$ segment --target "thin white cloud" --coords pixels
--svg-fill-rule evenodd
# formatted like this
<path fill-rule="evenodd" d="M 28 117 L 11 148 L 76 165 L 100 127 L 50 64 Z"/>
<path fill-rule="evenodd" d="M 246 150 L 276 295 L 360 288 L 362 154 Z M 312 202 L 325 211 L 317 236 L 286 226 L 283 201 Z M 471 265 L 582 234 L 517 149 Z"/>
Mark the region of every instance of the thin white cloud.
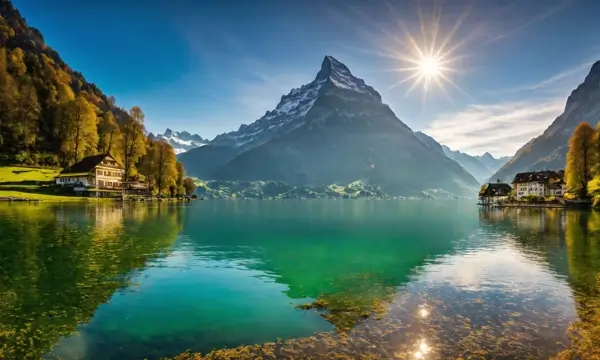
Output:
<path fill-rule="evenodd" d="M 496 104 L 482 104 L 470 105 L 458 112 L 438 115 L 428 126 L 424 132 L 433 137 L 439 142 L 452 148 L 473 154 L 481 154 L 487 151 L 496 156 L 512 155 L 523 145 L 533 138 L 541 134 L 564 109 L 565 97 L 559 97 L 541 101 L 529 100 L 523 101 L 507 102 Z"/>

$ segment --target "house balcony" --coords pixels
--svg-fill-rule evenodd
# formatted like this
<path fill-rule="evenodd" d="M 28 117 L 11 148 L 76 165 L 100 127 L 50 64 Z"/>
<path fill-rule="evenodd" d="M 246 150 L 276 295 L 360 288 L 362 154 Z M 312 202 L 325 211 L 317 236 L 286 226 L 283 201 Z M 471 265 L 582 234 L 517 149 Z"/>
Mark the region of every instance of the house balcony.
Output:
<path fill-rule="evenodd" d="M 86 184 L 82 183 L 75 183 L 73 186 L 73 190 L 77 192 L 94 191 L 100 190 L 103 191 L 122 191 L 123 189 L 122 184 L 108 184 L 101 182 L 91 183 Z"/>

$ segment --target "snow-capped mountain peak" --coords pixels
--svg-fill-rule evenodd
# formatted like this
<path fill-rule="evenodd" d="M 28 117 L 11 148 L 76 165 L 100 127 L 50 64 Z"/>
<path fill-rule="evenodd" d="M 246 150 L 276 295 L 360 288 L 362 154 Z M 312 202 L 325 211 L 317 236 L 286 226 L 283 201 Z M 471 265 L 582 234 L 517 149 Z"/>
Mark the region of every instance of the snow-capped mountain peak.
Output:
<path fill-rule="evenodd" d="M 371 87 L 365 84 L 364 80 L 353 76 L 348 67 L 331 56 L 325 56 L 320 70 L 315 80 L 324 80 L 329 82 L 334 86 L 339 89 L 355 91 L 355 92 L 369 94 L 377 101 L 381 102 L 381 97 L 379 93 Z"/>
<path fill-rule="evenodd" d="M 240 147 L 257 146 L 274 137 L 291 131 L 304 124 L 305 117 L 321 94 L 332 94 L 340 91 L 345 94 L 368 101 L 381 102 L 381 97 L 378 92 L 368 85 L 361 79 L 355 77 L 345 65 L 331 56 L 325 56 L 319 72 L 313 81 L 298 88 L 292 89 L 288 94 L 283 96 L 275 109 L 266 112 L 264 116 L 249 125 L 241 125 L 238 130 L 219 135 L 212 141 L 213 144 L 239 148 Z"/>
<path fill-rule="evenodd" d="M 171 130 L 170 128 L 167 128 L 163 134 L 156 134 L 158 135 L 149 134 L 149 137 L 154 140 L 161 140 L 165 141 L 170 144 L 173 148 L 176 154 L 179 154 L 194 148 L 200 147 L 208 144 L 208 141 L 203 139 L 200 135 L 194 134 L 193 135 L 186 131 L 179 132 Z"/>

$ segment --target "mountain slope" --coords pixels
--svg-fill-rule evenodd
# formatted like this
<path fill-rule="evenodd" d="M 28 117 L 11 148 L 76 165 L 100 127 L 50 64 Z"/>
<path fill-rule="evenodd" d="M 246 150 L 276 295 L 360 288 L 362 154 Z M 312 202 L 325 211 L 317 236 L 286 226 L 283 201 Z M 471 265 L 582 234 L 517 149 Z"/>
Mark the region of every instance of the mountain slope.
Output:
<path fill-rule="evenodd" d="M 170 144 L 173 148 L 176 154 L 180 154 L 189 150 L 200 147 L 206 145 L 209 141 L 204 139 L 200 136 L 196 134 L 193 135 L 186 131 L 178 132 L 167 128 L 163 134 L 157 134 L 155 135 L 151 133 L 148 136 L 153 140 L 161 140 L 165 141 Z"/>
<path fill-rule="evenodd" d="M 44 157 L 43 165 L 59 165 L 56 154 L 60 151 L 58 132 L 55 125 L 55 116 L 60 106 L 78 96 L 97 107 L 100 113 L 112 112 L 117 119 L 127 118 L 127 113 L 115 105 L 114 98 L 106 96 L 96 85 L 87 81 L 82 74 L 74 70 L 65 63 L 57 52 L 46 44 L 40 31 L 29 25 L 9 0 L 0 0 L 0 103 L 2 103 L 0 114 L 0 157 L 3 162 L 39 164 Z M 29 158 L 24 161 L 25 154 Z"/>
<path fill-rule="evenodd" d="M 483 183 L 493 172 L 487 167 L 477 158 L 468 154 L 453 150 L 448 147 L 444 145 L 443 150 L 446 156 L 456 161 L 480 182 Z"/>
<path fill-rule="evenodd" d="M 508 162 L 511 158 L 510 156 L 506 156 L 498 158 L 494 158 L 488 151 L 482 155 L 474 156 L 477 159 L 482 163 L 493 173 L 499 170 L 502 166 Z"/>
<path fill-rule="evenodd" d="M 391 195 L 415 194 L 427 189 L 438 188 L 462 195 L 473 195 L 478 186 L 477 181 L 456 163 L 423 144 L 414 134 L 411 129 L 399 120 L 388 106 L 382 103 L 379 93 L 359 79 L 353 76 L 347 67 L 328 55 L 323 61 L 320 71 L 312 82 L 283 96 L 275 110 L 267 112 L 263 117 L 250 125 L 242 125 L 238 131 L 216 137 L 211 144 L 180 155 L 180 159 L 193 175 L 229 180 L 278 180 L 300 185 L 315 183 L 329 184 L 336 183 L 344 184 L 360 179 L 368 184 L 376 184 Z M 214 159 L 217 153 L 225 163 L 221 166 L 216 166 Z"/>
<path fill-rule="evenodd" d="M 552 124 L 539 136 L 531 140 L 516 152 L 512 159 L 499 169 L 491 178 L 499 178 L 505 181 L 512 181 L 516 173 L 521 172 L 548 169 L 554 170 L 563 169 L 566 164 L 566 156 L 569 138 L 576 126 L 583 121 L 588 121 L 595 126 L 600 117 L 600 60 L 591 66 L 591 70 L 583 82 L 570 94 L 567 100 L 564 112 L 554 120 Z"/>
<path fill-rule="evenodd" d="M 415 136 L 429 147 L 443 154 L 447 157 L 455 161 L 473 176 L 478 182 L 483 183 L 509 159 L 509 157 L 505 157 L 496 159 L 489 153 L 479 156 L 474 156 L 458 151 L 451 150 L 448 146 L 439 144 L 435 139 L 424 133 L 420 132 L 415 132 Z"/>
<path fill-rule="evenodd" d="M 441 154 L 446 155 L 443 148 L 441 144 L 436 141 L 435 139 L 428 135 L 422 132 L 418 131 L 413 133 L 422 143 Z"/>

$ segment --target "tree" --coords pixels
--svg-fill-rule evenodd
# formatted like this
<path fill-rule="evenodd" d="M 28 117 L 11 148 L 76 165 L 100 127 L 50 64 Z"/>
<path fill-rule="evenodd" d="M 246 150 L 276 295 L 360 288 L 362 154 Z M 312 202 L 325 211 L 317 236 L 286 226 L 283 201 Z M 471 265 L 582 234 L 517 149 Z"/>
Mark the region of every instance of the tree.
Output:
<path fill-rule="evenodd" d="M 567 165 L 565 170 L 565 174 L 568 190 L 578 193 L 579 197 L 583 198 L 587 197 L 587 189 L 588 183 L 592 178 L 592 170 L 594 166 L 594 140 L 596 137 L 596 131 L 586 122 L 581 122 L 574 131 L 569 141 L 569 146 L 567 156 Z"/>
<path fill-rule="evenodd" d="M 146 152 L 144 120 L 145 116 L 141 109 L 137 106 L 131 107 L 131 109 L 121 127 L 121 131 L 122 135 L 121 140 L 123 155 L 124 177 L 126 181 L 134 174 L 135 169 L 135 165 Z"/>
<path fill-rule="evenodd" d="M 99 138 L 98 147 L 98 151 L 104 154 L 109 153 L 119 160 L 120 156 L 119 141 L 118 141 L 121 134 L 119 127 L 112 112 L 108 111 L 103 114 L 98 127 Z"/>
<path fill-rule="evenodd" d="M 17 140 L 13 130 L 14 120 L 14 111 L 18 96 L 18 90 L 14 79 L 7 70 L 7 60 L 5 47 L 0 50 L 0 145 L 6 153 L 6 146 L 11 146 L 18 141 Z"/>
<path fill-rule="evenodd" d="M 157 143 L 149 138 L 146 138 L 146 153 L 142 156 L 139 164 L 140 172 L 145 178 L 148 185 L 150 191 L 153 192 L 155 187 L 155 177 L 157 166 L 156 162 L 157 158 Z"/>
<path fill-rule="evenodd" d="M 24 61 L 24 54 L 22 48 L 16 48 L 11 51 L 8 57 L 8 67 L 11 72 L 17 77 L 21 77 L 25 75 L 27 71 L 27 68 Z"/>
<path fill-rule="evenodd" d="M 185 189 L 185 194 L 189 196 L 193 194 L 196 189 L 197 186 L 196 185 L 192 178 L 188 177 L 183 180 L 183 186 Z"/>
<path fill-rule="evenodd" d="M 31 84 L 23 84 L 21 86 L 17 104 L 15 111 L 19 124 L 19 133 L 20 143 L 26 148 L 32 147 L 36 141 L 39 129 L 39 120 L 41 113 L 41 108 L 38 99 L 36 90 Z"/>
<path fill-rule="evenodd" d="M 175 185 L 177 178 L 176 155 L 171 145 L 163 141 L 158 141 L 157 143 L 156 160 L 156 184 L 159 194 L 170 187 L 171 185 Z"/>
<path fill-rule="evenodd" d="M 185 170 L 183 165 L 181 162 L 177 162 L 176 165 L 177 175 L 176 184 L 176 191 L 177 195 L 182 195 L 186 192 L 183 186 L 183 182 L 185 177 Z"/>
<path fill-rule="evenodd" d="M 63 155 L 63 161 L 69 163 L 76 162 L 85 156 L 90 155 L 96 152 L 98 139 L 96 108 L 81 96 L 60 105 L 56 113 L 56 128 L 60 142 L 61 152 Z"/>

